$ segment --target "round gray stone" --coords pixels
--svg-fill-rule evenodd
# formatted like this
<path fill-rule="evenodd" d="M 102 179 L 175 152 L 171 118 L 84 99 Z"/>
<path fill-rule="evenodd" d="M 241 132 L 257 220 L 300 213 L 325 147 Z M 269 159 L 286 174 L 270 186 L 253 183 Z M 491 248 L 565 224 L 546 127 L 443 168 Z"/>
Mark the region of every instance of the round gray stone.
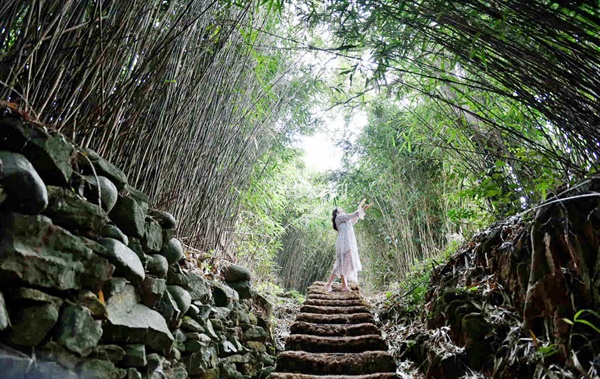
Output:
<path fill-rule="evenodd" d="M 149 274 L 153 275 L 161 279 L 167 277 L 168 267 L 168 263 L 167 258 L 161 255 L 155 254 L 147 256 L 146 268 Z"/>
<path fill-rule="evenodd" d="M 85 197 L 90 201 L 96 204 L 98 203 L 98 197 L 100 197 L 100 202 L 101 206 L 107 213 L 110 212 L 116 203 L 118 198 L 118 190 L 114 183 L 104 176 L 87 175 L 85 178 L 86 184 L 84 190 Z M 98 191 L 100 191 L 100 196 L 98 196 Z"/>
<path fill-rule="evenodd" d="M 148 210 L 148 214 L 158 222 L 163 229 L 175 229 L 177 225 L 177 221 L 173 215 L 165 211 L 154 209 Z"/>
<path fill-rule="evenodd" d="M 181 316 L 185 315 L 190 307 L 192 303 L 192 298 L 188 291 L 179 286 L 172 285 L 167 286 L 167 290 L 171 295 L 176 303 L 178 307 L 181 312 Z"/>
<path fill-rule="evenodd" d="M 115 265 L 115 275 L 124 277 L 134 284 L 140 283 L 144 280 L 145 276 L 144 268 L 138 255 L 121 242 L 117 240 L 109 238 L 102 238 L 97 241 L 107 248 L 108 254 L 104 257 Z"/>
<path fill-rule="evenodd" d="M 31 163 L 23 155 L 16 153 L 4 151 L 0 151 L 0 194 L 1 192 L 0 200 L 4 199 L 0 204 L 0 209 L 6 211 L 13 211 L 26 214 L 38 214 L 48 206 L 48 195 L 45 184 Z"/>
<path fill-rule="evenodd" d="M 248 269 L 244 267 L 239 265 L 232 264 L 222 269 L 222 274 L 226 282 L 231 283 L 229 282 L 251 281 L 251 273 Z"/>
<path fill-rule="evenodd" d="M 160 252 L 160 254 L 167 258 L 168 264 L 172 264 L 181 260 L 184 256 L 183 248 L 179 240 L 173 238 L 165 242 Z"/>
<path fill-rule="evenodd" d="M 117 240 L 121 242 L 126 245 L 129 245 L 129 240 L 128 238 L 117 226 L 109 224 L 106 224 L 101 231 L 100 234 L 101 237 L 112 238 Z"/>

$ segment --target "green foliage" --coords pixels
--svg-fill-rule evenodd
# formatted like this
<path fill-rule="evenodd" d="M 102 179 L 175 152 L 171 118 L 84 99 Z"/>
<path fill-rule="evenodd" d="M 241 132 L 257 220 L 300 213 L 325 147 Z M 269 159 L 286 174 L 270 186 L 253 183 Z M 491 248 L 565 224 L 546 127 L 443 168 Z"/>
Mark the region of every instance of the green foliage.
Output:
<path fill-rule="evenodd" d="M 600 334 L 600 328 L 596 325 L 590 321 L 585 319 L 586 313 L 595 317 L 596 321 L 600 321 L 600 314 L 590 309 L 582 309 L 573 316 L 573 320 L 568 319 L 563 317 L 564 322 L 572 326 L 579 324 L 587 326 L 596 332 Z"/>
<path fill-rule="evenodd" d="M 557 346 L 554 344 L 550 344 L 547 346 L 541 346 L 536 349 L 533 359 L 535 361 L 542 361 L 547 358 L 549 358 L 555 355 L 559 352 Z"/>
<path fill-rule="evenodd" d="M 385 306 L 388 308 L 401 308 L 402 310 L 410 312 L 422 308 L 425 302 L 425 296 L 427 292 L 431 275 L 431 271 L 435 260 L 431 259 L 427 259 L 414 265 L 401 280 L 393 285 L 393 290 L 386 292 L 386 297 Z"/>

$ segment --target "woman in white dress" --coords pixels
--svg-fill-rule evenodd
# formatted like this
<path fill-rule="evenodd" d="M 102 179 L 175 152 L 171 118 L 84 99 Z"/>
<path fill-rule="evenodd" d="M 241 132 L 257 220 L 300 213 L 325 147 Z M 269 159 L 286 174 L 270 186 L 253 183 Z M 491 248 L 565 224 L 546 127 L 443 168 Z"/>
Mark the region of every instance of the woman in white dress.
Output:
<path fill-rule="evenodd" d="M 365 212 L 373 203 L 364 206 L 366 199 L 363 199 L 354 213 L 348 214 L 340 207 L 335 208 L 332 213 L 333 228 L 338 232 L 338 237 L 336 243 L 336 258 L 332 273 L 325 287 L 327 291 L 331 291 L 331 285 L 334 279 L 339 275 L 342 283 L 342 291 L 350 291 L 346 281 L 358 282 L 358 271 L 362 271 L 353 225 L 360 219 L 364 219 Z"/>

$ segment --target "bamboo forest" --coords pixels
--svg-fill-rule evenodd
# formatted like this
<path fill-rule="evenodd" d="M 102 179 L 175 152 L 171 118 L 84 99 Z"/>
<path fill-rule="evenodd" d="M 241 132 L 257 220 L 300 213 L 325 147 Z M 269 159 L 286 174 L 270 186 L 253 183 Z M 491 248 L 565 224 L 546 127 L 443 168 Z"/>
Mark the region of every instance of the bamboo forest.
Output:
<path fill-rule="evenodd" d="M 263 379 L 600 378 L 600 2 L 579 0 L 163 0 L 1 0 L 0 5 L 0 379 L 91 378 Z"/>

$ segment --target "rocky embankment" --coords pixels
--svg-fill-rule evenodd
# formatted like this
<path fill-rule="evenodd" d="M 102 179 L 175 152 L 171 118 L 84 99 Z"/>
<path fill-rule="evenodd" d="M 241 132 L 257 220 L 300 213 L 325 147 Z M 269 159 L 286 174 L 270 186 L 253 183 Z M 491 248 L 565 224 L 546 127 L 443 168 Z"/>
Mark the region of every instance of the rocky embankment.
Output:
<path fill-rule="evenodd" d="M 59 133 L 51 133 L 13 117 L 0 117 L 0 378 L 97 378 L 102 379 L 133 378 L 257 378 L 266 375 L 274 364 L 272 340 L 267 322 L 270 310 L 269 304 L 250 287 L 250 273 L 241 266 L 228 266 L 223 271 L 224 283 L 184 269 L 184 250 L 176 235 L 176 220 L 169 213 L 150 208 L 148 196 L 129 185 L 125 174 L 93 151 L 76 147 Z"/>
<path fill-rule="evenodd" d="M 285 351 L 280 353 L 277 359 L 276 371 L 267 378 L 272 379 L 307 379 L 316 378 L 343 379 L 377 379 L 396 378 L 396 365 L 392 357 L 387 351 L 387 346 L 374 322 L 373 316 L 355 285 L 352 292 L 325 291 L 323 282 L 315 282 L 308 290 L 308 296 L 290 329 L 291 334 L 286 338 Z M 340 284 L 334 284 L 334 289 L 339 290 Z"/>
<path fill-rule="evenodd" d="M 433 270 L 424 308 L 407 307 L 404 294 L 400 293 L 386 300 L 380 310 L 381 321 L 398 362 L 412 362 L 416 372 L 427 378 L 599 378 L 600 372 L 600 178 L 594 177 L 553 197 L 545 204 L 520 216 L 507 219 L 479 234 L 446 262 Z"/>

